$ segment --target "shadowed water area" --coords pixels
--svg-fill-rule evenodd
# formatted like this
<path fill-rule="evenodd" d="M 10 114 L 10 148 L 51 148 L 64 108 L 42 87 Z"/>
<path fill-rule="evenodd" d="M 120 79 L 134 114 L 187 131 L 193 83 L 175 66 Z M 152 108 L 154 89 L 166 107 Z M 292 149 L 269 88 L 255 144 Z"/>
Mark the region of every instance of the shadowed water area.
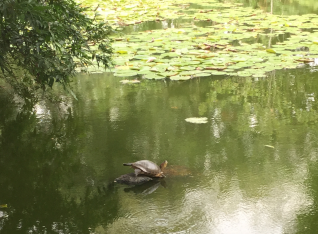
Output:
<path fill-rule="evenodd" d="M 316 233 L 318 229 L 318 113 L 317 95 L 318 91 L 318 68 L 307 65 L 302 68 L 270 72 L 267 78 L 219 76 L 192 79 L 187 81 L 154 80 L 141 80 L 141 83 L 124 85 L 119 82 L 122 78 L 107 74 L 80 75 L 74 79 L 74 92 L 79 100 L 65 96 L 64 102 L 58 105 L 43 101 L 32 107 L 22 104 L 17 97 L 0 90 L 0 233 L 164 233 L 259 234 Z M 134 170 L 121 164 L 146 159 L 159 163 L 169 161 L 166 172 L 167 178 L 151 181 L 139 186 L 130 186 L 114 183 L 114 179 Z M 191 117 L 207 117 L 207 123 L 195 124 L 184 120 Z"/>

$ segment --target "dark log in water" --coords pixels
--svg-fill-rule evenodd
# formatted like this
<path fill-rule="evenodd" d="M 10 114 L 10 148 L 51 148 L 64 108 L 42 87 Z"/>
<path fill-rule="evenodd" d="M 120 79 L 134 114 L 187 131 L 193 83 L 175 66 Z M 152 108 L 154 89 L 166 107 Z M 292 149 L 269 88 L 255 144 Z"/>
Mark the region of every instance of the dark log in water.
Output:
<path fill-rule="evenodd" d="M 145 183 L 149 181 L 152 181 L 154 178 L 149 177 L 145 176 L 136 176 L 135 173 L 128 173 L 130 174 L 126 174 L 122 175 L 114 180 L 114 182 L 121 183 L 121 184 L 134 185 L 139 185 Z"/>

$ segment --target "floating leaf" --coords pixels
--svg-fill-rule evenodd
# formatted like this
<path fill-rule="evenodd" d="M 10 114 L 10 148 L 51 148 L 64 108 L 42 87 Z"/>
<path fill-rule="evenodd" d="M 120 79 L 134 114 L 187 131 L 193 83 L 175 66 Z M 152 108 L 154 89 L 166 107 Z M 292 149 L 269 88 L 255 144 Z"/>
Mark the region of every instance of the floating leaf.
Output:
<path fill-rule="evenodd" d="M 181 70 L 185 70 L 189 71 L 197 69 L 195 68 L 197 67 L 188 66 L 184 66 L 186 67 L 182 67 L 178 68 Z"/>
<path fill-rule="evenodd" d="M 187 80 L 191 79 L 191 76 L 187 76 L 178 75 L 174 76 L 172 76 L 171 75 L 170 80 Z"/>
<path fill-rule="evenodd" d="M 135 79 L 136 80 L 121 80 L 120 82 L 123 84 L 133 84 L 140 83 L 140 81 Z"/>
<path fill-rule="evenodd" d="M 210 73 L 206 73 L 202 72 L 204 73 L 199 73 L 195 74 L 196 77 L 200 77 L 211 76 L 211 74 Z"/>
<path fill-rule="evenodd" d="M 214 71 L 210 73 L 213 75 L 225 75 L 228 73 L 224 72 L 218 71 Z"/>
<path fill-rule="evenodd" d="M 174 72 L 172 71 L 170 72 L 163 72 L 158 75 L 160 75 L 165 77 L 174 76 L 178 74 L 178 72 Z"/>
<path fill-rule="evenodd" d="M 127 54 L 129 52 L 125 50 L 117 50 L 114 52 L 121 54 Z"/>
<path fill-rule="evenodd" d="M 156 60 L 156 57 L 149 57 L 147 61 L 147 63 L 152 62 Z"/>
<path fill-rule="evenodd" d="M 199 124 L 206 123 L 208 122 L 208 118 L 206 117 L 193 117 L 185 119 L 185 121 L 190 122 L 188 123 L 192 123 Z"/>
<path fill-rule="evenodd" d="M 125 77 L 131 76 L 135 76 L 139 74 L 138 73 L 134 71 L 130 71 L 132 70 L 123 72 L 114 73 L 114 76 Z"/>
<path fill-rule="evenodd" d="M 271 53 L 277 53 L 274 49 L 270 48 L 265 50 L 268 52 Z"/>
<path fill-rule="evenodd" d="M 134 56 L 134 59 L 138 59 L 147 61 L 149 57 L 150 56 L 144 55 L 138 55 Z"/>
<path fill-rule="evenodd" d="M 264 145 L 266 147 L 275 149 L 274 148 L 276 147 L 269 145 Z"/>
<path fill-rule="evenodd" d="M 160 76 L 155 74 L 146 74 L 142 77 L 145 79 L 165 79 L 165 77 L 164 76 Z"/>

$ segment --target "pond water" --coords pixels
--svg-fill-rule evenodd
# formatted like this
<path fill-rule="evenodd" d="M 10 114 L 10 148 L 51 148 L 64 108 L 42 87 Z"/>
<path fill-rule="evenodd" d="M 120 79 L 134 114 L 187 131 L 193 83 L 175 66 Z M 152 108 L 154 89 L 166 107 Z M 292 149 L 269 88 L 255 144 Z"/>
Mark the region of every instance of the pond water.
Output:
<path fill-rule="evenodd" d="M 0 233 L 182 233 L 251 234 L 316 233 L 318 229 L 318 96 L 318 72 L 316 67 L 305 66 L 297 69 L 274 71 L 267 78 L 225 77 L 199 78 L 186 81 L 158 81 L 144 80 L 139 84 L 123 85 L 119 82 L 120 78 L 107 74 L 79 75 L 74 82 L 74 91 L 79 101 L 65 95 L 63 103 L 56 105 L 43 100 L 33 107 L 21 104 L 15 96 L 0 91 Z M 132 162 L 146 158 L 159 164 L 168 159 L 168 168 L 175 170 L 164 179 L 133 187 L 114 183 L 116 177 L 134 171 L 121 165 L 126 162 Z M 189 117 L 207 117 L 207 123 L 199 124 L 185 122 Z"/>

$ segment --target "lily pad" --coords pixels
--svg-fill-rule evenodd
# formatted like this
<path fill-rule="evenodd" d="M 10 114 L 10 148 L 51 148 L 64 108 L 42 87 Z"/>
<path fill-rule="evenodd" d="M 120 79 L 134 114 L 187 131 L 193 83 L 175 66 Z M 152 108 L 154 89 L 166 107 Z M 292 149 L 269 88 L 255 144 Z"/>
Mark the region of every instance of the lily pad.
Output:
<path fill-rule="evenodd" d="M 211 76 L 211 73 L 208 73 L 203 72 L 199 73 L 194 74 L 196 75 L 194 76 L 199 77 Z"/>
<path fill-rule="evenodd" d="M 187 80 L 191 79 L 191 76 L 187 76 L 178 75 L 174 76 L 172 76 L 171 75 L 170 80 Z"/>
<path fill-rule="evenodd" d="M 120 72 L 114 73 L 114 76 L 125 77 L 134 76 L 138 75 L 138 73 L 134 71 L 124 71 L 126 72 L 122 72 L 118 73 Z"/>
<path fill-rule="evenodd" d="M 160 76 L 155 74 L 147 74 L 143 75 L 143 78 L 146 79 L 157 79 L 155 80 L 164 79 L 166 78 L 164 76 Z"/>
<path fill-rule="evenodd" d="M 125 84 L 133 84 L 140 83 L 140 81 L 135 79 L 136 80 L 121 80 L 120 83 Z"/>

